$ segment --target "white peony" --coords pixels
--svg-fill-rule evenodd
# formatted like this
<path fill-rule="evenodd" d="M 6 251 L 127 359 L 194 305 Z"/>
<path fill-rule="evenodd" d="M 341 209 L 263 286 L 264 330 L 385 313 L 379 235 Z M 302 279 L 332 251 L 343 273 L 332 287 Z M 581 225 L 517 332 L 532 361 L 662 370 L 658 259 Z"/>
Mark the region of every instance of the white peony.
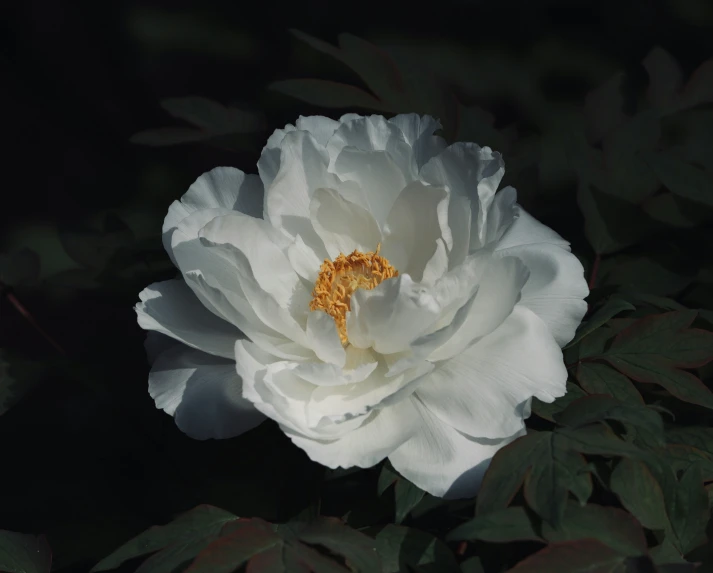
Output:
<path fill-rule="evenodd" d="M 513 187 L 496 191 L 505 171 L 500 154 L 468 142 L 449 145 L 433 133 L 441 126 L 436 119 L 410 114 L 389 118 L 349 114 L 336 121 L 323 117 L 302 117 L 270 137 L 258 163 L 259 177 L 225 166 L 201 176 L 182 198 L 171 205 L 162 230 L 166 249 L 183 276 L 179 279 L 153 284 L 142 292 L 136 309 L 140 327 L 172 337 L 150 337 L 150 353 L 155 358 L 149 378 L 149 391 L 157 406 L 173 416 L 180 429 L 196 439 L 233 437 L 270 418 L 312 459 L 328 467 L 371 467 L 387 457 L 402 475 L 433 495 L 453 498 L 475 495 L 494 452 L 524 433 L 532 396 L 548 403 L 565 393 L 566 372 L 560 348 L 570 340 L 586 310 L 587 287 L 581 265 L 561 236 L 535 220 L 518 205 Z"/>

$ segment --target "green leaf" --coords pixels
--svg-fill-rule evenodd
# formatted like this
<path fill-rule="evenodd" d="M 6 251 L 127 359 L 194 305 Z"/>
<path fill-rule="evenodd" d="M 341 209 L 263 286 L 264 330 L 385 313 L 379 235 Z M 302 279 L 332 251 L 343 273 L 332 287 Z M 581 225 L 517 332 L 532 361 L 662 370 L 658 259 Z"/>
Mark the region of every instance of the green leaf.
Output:
<path fill-rule="evenodd" d="M 689 164 L 667 151 L 652 151 L 644 154 L 644 159 L 663 185 L 671 192 L 681 197 L 713 207 L 713 177 L 701 169 Z"/>
<path fill-rule="evenodd" d="M 51 568 L 52 554 L 44 536 L 35 536 L 0 530 L 0 571 L 7 573 L 49 573 Z"/>
<path fill-rule="evenodd" d="M 550 403 L 540 401 L 536 397 L 532 401 L 532 411 L 538 416 L 551 422 L 555 421 L 554 415 L 562 411 L 573 401 L 586 395 L 578 386 L 568 381 L 566 384 L 566 394 Z"/>
<path fill-rule="evenodd" d="M 247 562 L 249 571 L 314 571 L 318 573 L 366 573 L 380 570 L 381 564 L 376 549 L 376 542 L 369 537 L 345 525 L 339 519 L 322 517 L 310 523 L 290 523 L 276 527 L 258 518 L 237 520 L 227 525 L 219 539 L 212 542 L 200 552 L 185 573 L 230 573 Z M 315 544 L 344 559 L 346 566 L 314 549 Z"/>
<path fill-rule="evenodd" d="M 553 543 L 522 561 L 507 572 L 510 573 L 611 573 L 620 573 L 617 567 L 621 566 L 626 562 L 627 558 L 597 540 L 591 539 Z"/>
<path fill-rule="evenodd" d="M 578 367 L 576 374 L 577 380 L 582 388 L 589 394 L 603 394 L 608 395 L 622 402 L 643 404 L 644 401 L 641 395 L 628 378 L 606 364 L 591 362 L 581 362 Z"/>
<path fill-rule="evenodd" d="M 668 443 L 673 444 L 679 444 L 691 446 L 707 454 L 713 458 L 713 428 L 709 427 L 687 426 L 689 427 L 676 427 L 671 429 L 666 432 L 666 438 Z"/>
<path fill-rule="evenodd" d="M 643 405 L 621 402 L 609 396 L 600 394 L 588 396 L 575 400 L 563 411 L 556 416 L 556 421 L 563 425 L 577 428 L 595 422 L 607 420 L 614 420 L 631 425 L 645 432 L 656 445 L 664 446 L 664 435 L 663 422 L 659 414 Z"/>
<path fill-rule="evenodd" d="M 703 479 L 700 467 L 694 464 L 684 473 L 677 485 L 673 503 L 668 510 L 670 523 L 675 537 L 671 540 L 683 556 L 707 541 L 705 532 L 710 516 L 708 508 L 708 495 L 703 484 Z"/>
<path fill-rule="evenodd" d="M 637 446 L 619 439 L 607 426 L 597 424 L 578 428 L 558 428 L 556 432 L 562 441 L 562 446 L 581 453 L 606 456 L 613 456 L 632 457 L 636 459 L 645 458 L 646 454 Z"/>
<path fill-rule="evenodd" d="M 612 473 L 610 480 L 610 488 L 618 497 L 623 506 L 645 527 L 652 530 L 666 530 L 669 526 L 662 487 L 646 465 L 640 461 L 623 458 L 617 465 Z"/>
<path fill-rule="evenodd" d="M 625 300 L 619 297 L 613 296 L 600 308 L 596 312 L 592 314 L 590 318 L 579 327 L 575 336 L 572 341 L 565 346 L 565 348 L 570 348 L 591 333 L 602 326 L 612 318 L 622 312 L 629 310 L 635 310 L 634 306 Z"/>
<path fill-rule="evenodd" d="M 542 518 L 556 526 L 560 523 L 566 507 L 569 491 L 575 492 L 582 503 L 586 502 L 592 491 L 591 478 L 585 458 L 568 447 L 568 442 L 557 433 L 550 433 L 549 438 L 540 442 L 533 453 L 535 460 L 525 479 L 524 494 L 528 505 Z"/>
<path fill-rule="evenodd" d="M 395 490 L 395 506 L 396 510 L 395 523 L 400 524 L 411 511 L 418 505 L 425 495 L 425 492 L 404 478 L 400 478 L 396 483 Z"/>
<path fill-rule="evenodd" d="M 690 265 L 674 247 L 666 250 L 659 248 L 655 255 L 645 256 L 619 255 L 603 260 L 600 269 L 600 283 L 604 285 L 614 285 L 628 288 L 656 295 L 671 295 L 679 292 L 690 284 L 694 277 L 694 272 Z"/>
<path fill-rule="evenodd" d="M 650 550 L 650 555 L 652 559 L 660 568 L 662 564 L 682 564 L 687 562 L 683 557 L 680 552 L 676 549 L 668 536 L 666 536 L 661 543 Z"/>
<path fill-rule="evenodd" d="M 159 551 L 166 548 L 172 553 L 182 547 L 188 547 L 193 550 L 206 545 L 217 537 L 224 525 L 239 518 L 229 512 L 209 505 L 201 505 L 188 512 L 183 514 L 170 523 L 164 526 L 154 526 L 123 545 L 92 568 L 92 572 L 104 571 L 114 569 L 118 567 L 127 560 Z M 184 561 L 195 556 L 197 551 L 193 554 L 186 553 Z"/>
<path fill-rule="evenodd" d="M 560 528 L 554 528 L 545 521 L 542 525 L 542 536 L 551 543 L 591 538 L 599 541 L 623 555 L 634 557 L 647 554 L 647 544 L 645 535 L 641 526 L 631 514 L 617 508 L 594 505 L 579 506 L 575 503 L 570 502 L 567 506 Z"/>
<path fill-rule="evenodd" d="M 271 90 L 279 92 L 317 106 L 328 108 L 359 108 L 378 111 L 392 111 L 389 107 L 374 96 L 359 88 L 345 84 L 328 80 L 314 79 L 294 79 L 274 82 L 267 87 Z"/>
<path fill-rule="evenodd" d="M 537 531 L 531 517 L 523 506 L 514 506 L 479 516 L 457 527 L 448 533 L 446 541 L 477 540 L 499 543 L 524 540 L 543 541 L 541 536 Z"/>
<path fill-rule="evenodd" d="M 461 573 L 485 573 L 485 569 L 480 558 L 481 557 L 474 556 L 462 562 L 460 569 Z"/>
<path fill-rule="evenodd" d="M 598 329 L 581 341 L 578 350 L 579 359 L 592 358 L 597 358 L 603 353 L 614 336 L 635 322 L 637 319 L 615 319 L 610 320 L 607 324 Z"/>
<path fill-rule="evenodd" d="M 476 501 L 476 515 L 483 515 L 507 507 L 519 489 L 523 482 L 527 471 L 536 459 L 534 452 L 538 450 L 540 444 L 549 439 L 549 432 L 536 432 L 520 437 L 496 452 L 484 476 Z"/>
<path fill-rule="evenodd" d="M 713 480 L 713 458 L 705 452 L 691 446 L 680 444 L 668 444 L 665 449 L 666 456 L 675 472 L 683 471 L 687 471 L 691 465 L 696 464 L 698 465 L 703 475 L 705 481 Z"/>
<path fill-rule="evenodd" d="M 388 524 L 376 536 L 376 544 L 378 553 L 382 558 L 383 573 L 399 573 L 412 570 L 418 573 L 459 573 L 460 569 L 455 557 L 447 545 L 431 534 L 417 529 Z"/>
<path fill-rule="evenodd" d="M 384 462 L 377 483 L 377 494 L 380 496 L 391 486 L 397 482 L 401 477 L 388 460 Z"/>

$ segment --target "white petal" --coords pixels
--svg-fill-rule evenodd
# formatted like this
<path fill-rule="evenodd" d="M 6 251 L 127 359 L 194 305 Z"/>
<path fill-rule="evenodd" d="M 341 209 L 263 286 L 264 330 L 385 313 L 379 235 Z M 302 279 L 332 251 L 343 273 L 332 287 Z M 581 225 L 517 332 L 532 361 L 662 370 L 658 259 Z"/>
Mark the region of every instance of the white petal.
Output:
<path fill-rule="evenodd" d="M 454 268 L 462 263 L 468 254 L 470 245 L 470 238 L 472 221 L 471 218 L 471 201 L 466 197 L 455 194 L 450 194 L 448 209 L 448 225 L 451 231 L 452 241 L 452 246 L 449 250 L 448 257 L 448 266 L 449 270 Z"/>
<path fill-rule="evenodd" d="M 346 353 L 339 337 L 337 327 L 333 318 L 325 312 L 321 310 L 316 310 L 309 313 L 307 320 L 306 331 L 306 335 L 308 343 L 319 359 L 342 368 L 346 361 Z"/>
<path fill-rule="evenodd" d="M 447 248 L 443 239 L 439 238 L 436 242 L 436 250 L 433 255 L 426 264 L 423 273 L 422 282 L 425 284 L 433 284 L 447 273 L 449 264 L 449 260 L 447 252 Z"/>
<path fill-rule="evenodd" d="M 411 437 L 416 430 L 418 419 L 417 412 L 405 401 L 385 409 L 373 412 L 365 422 L 357 428 L 338 440 L 319 440 L 311 439 L 289 430 L 285 432 L 295 444 L 306 452 L 311 459 L 325 466 L 332 468 L 342 467 L 346 468 L 355 466 L 365 468 L 373 466 L 388 456 Z"/>
<path fill-rule="evenodd" d="M 378 366 L 377 359 L 369 349 L 357 349 L 350 344 L 346 350 L 346 360 L 343 366 L 322 362 L 304 362 L 297 365 L 294 369 L 295 374 L 304 380 L 318 386 L 332 386 L 358 383 L 369 377 Z"/>
<path fill-rule="evenodd" d="M 525 433 L 524 425 L 518 433 L 503 440 L 491 440 L 466 436 L 441 421 L 431 413 L 417 400 L 412 398 L 411 403 L 421 416 L 418 431 L 413 437 L 388 456 L 395 469 L 415 485 L 433 495 L 450 499 L 472 497 L 477 493 L 486 470 L 493 456 L 500 448 Z"/>
<path fill-rule="evenodd" d="M 182 280 L 170 280 L 152 284 L 139 294 L 141 302 L 135 306 L 139 326 L 146 330 L 153 330 L 169 336 L 190 346 L 211 354 L 232 359 L 235 340 L 242 336 L 236 327 L 219 318 L 206 309 Z"/>
<path fill-rule="evenodd" d="M 530 271 L 530 277 L 523 288 L 520 304 L 530 309 L 544 321 L 559 344 L 563 346 L 573 338 L 576 329 L 587 310 L 585 299 L 589 293 L 582 265 L 576 257 L 569 252 L 569 244 L 552 230 L 538 222 L 518 206 L 518 218 L 497 244 L 495 253 L 497 257 L 514 256 L 523 261 Z"/>
<path fill-rule="evenodd" d="M 462 324 L 441 347 L 437 348 L 428 358 L 432 361 L 446 360 L 460 354 L 481 337 L 488 335 L 501 325 L 510 314 L 520 298 L 521 290 L 528 279 L 529 273 L 526 267 L 519 259 L 511 257 L 491 261 L 485 274 L 479 284 L 478 291 L 468 314 L 464 319 Z"/>
<path fill-rule="evenodd" d="M 248 261 L 254 276 L 260 287 L 268 293 L 284 308 L 289 308 L 296 297 L 300 297 L 308 302 L 311 297 L 295 272 L 285 252 L 291 241 L 266 221 L 238 214 L 216 217 L 203 227 L 198 236 L 216 245 L 231 245 L 244 254 Z"/>
<path fill-rule="evenodd" d="M 496 252 L 496 256 L 516 257 L 523 261 L 530 272 L 529 278 L 522 289 L 522 297 L 519 304 L 532 310 L 547 326 L 559 345 L 564 346 L 573 338 L 576 330 L 587 310 L 587 304 L 585 300 L 589 293 L 582 265 L 575 255 L 555 245 L 539 244 L 511 248 Z"/>
<path fill-rule="evenodd" d="M 163 352 L 152 367 L 149 377 L 149 392 L 158 407 L 175 418 L 177 426 L 185 433 L 193 438 L 203 440 L 211 438 L 222 439 L 237 436 L 255 427 L 266 418 L 249 402 L 242 398 L 241 380 L 235 370 L 235 363 L 181 346 Z"/>
<path fill-rule="evenodd" d="M 317 281 L 322 260 L 318 258 L 313 249 L 306 245 L 299 234 L 287 249 L 287 256 L 293 268 L 298 275 L 312 285 Z"/>
<path fill-rule="evenodd" d="M 417 174 L 423 165 L 436 155 L 442 152 L 448 145 L 442 137 L 432 135 L 434 132 L 442 128 L 440 121 L 430 116 L 421 116 L 417 114 L 412 113 L 408 114 L 400 114 L 388 120 L 391 124 L 398 126 L 401 130 L 406 140 L 413 147 L 413 169 Z"/>
<path fill-rule="evenodd" d="M 395 201 L 386 221 L 383 254 L 400 273 L 407 273 L 417 282 L 421 281 L 425 267 L 436 251 L 438 239 L 443 239 L 447 247 L 452 246 L 452 238 L 448 223 L 448 211 L 449 193 L 442 187 L 432 187 L 416 181 L 407 185 L 401 192 Z"/>
<path fill-rule="evenodd" d="M 353 147 L 346 147 L 339 153 L 334 166 L 334 170 L 343 181 L 353 181 L 359 185 L 348 188 L 341 192 L 347 199 L 357 204 L 368 211 L 376 220 L 380 228 L 384 225 L 387 216 L 401 191 L 405 186 L 407 182 L 404 171 L 392 158 L 386 151 L 363 151 Z"/>
<path fill-rule="evenodd" d="M 384 281 L 372 290 L 359 289 L 351 296 L 351 310 L 347 316 L 347 333 L 350 343 L 359 348 L 373 348 L 378 352 L 386 354 L 407 350 L 410 342 L 427 332 L 439 317 L 442 308 L 433 291 L 413 281 L 409 275 L 404 274 Z"/>
<path fill-rule="evenodd" d="M 309 132 L 321 146 L 326 146 L 336 130 L 340 126 L 340 122 L 331 119 L 323 116 L 300 116 L 296 122 L 296 129 Z"/>
<path fill-rule="evenodd" d="M 271 185 L 277 174 L 280 168 L 281 151 L 280 146 L 286 134 L 295 130 L 295 125 L 287 124 L 284 129 L 278 129 L 269 137 L 257 163 L 258 172 L 266 190 Z"/>
<path fill-rule="evenodd" d="M 348 254 L 356 249 L 365 252 L 374 251 L 381 240 L 381 234 L 374 218 L 367 210 L 347 200 L 334 190 L 321 188 L 315 191 L 310 205 L 311 219 L 316 232 L 324 242 L 326 248 L 330 258 L 335 259 L 340 253 Z"/>
<path fill-rule="evenodd" d="M 171 248 L 171 237 L 178 223 L 192 213 L 207 209 L 221 209 L 226 212 L 237 211 L 259 218 L 263 217 L 263 208 L 264 196 L 262 181 L 255 175 L 246 175 L 241 170 L 231 167 L 218 167 L 200 176 L 183 196 L 180 201 L 173 202 L 164 221 L 162 232 L 164 245 L 169 255 L 175 262 Z"/>
<path fill-rule="evenodd" d="M 420 177 L 429 184 L 446 186 L 454 194 L 466 197 L 471 201 L 472 221 L 478 232 L 470 234 L 470 251 L 484 245 L 482 234 L 487 227 L 487 216 L 498 186 L 504 174 L 504 163 L 500 154 L 487 147 L 482 148 L 475 144 L 459 142 L 448 147 L 440 154 L 428 161 L 421 170 Z"/>

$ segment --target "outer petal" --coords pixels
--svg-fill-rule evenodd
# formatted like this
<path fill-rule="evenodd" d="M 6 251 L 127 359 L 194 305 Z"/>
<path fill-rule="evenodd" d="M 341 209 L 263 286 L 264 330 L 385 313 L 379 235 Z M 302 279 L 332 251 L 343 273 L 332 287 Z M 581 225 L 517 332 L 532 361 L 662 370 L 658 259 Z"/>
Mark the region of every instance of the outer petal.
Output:
<path fill-rule="evenodd" d="M 280 146 L 286 134 L 295 130 L 295 126 L 289 124 L 283 129 L 278 129 L 269 137 L 265 146 L 257 163 L 258 173 L 266 189 L 270 186 L 277 175 L 281 164 L 281 151 Z"/>
<path fill-rule="evenodd" d="M 294 443 L 305 451 L 311 459 L 330 468 L 345 467 L 370 467 L 378 463 L 407 441 L 417 430 L 418 418 L 417 413 L 406 400 L 386 408 L 374 412 L 359 427 L 338 440 L 313 440 L 287 429 L 286 433 Z"/>
<path fill-rule="evenodd" d="M 427 115 L 421 116 L 417 114 L 411 113 L 397 115 L 388 120 L 391 124 L 398 126 L 401 130 L 406 140 L 411 146 L 413 150 L 412 157 L 412 167 L 414 174 L 418 173 L 423 165 L 436 155 L 442 152 L 448 145 L 442 137 L 432 135 L 435 131 L 443 128 L 439 120 Z"/>
<path fill-rule="evenodd" d="M 434 185 L 446 186 L 452 193 L 470 198 L 472 212 L 471 219 L 477 231 L 470 234 L 470 251 L 485 245 L 485 231 L 487 227 L 487 217 L 498 186 L 504 174 L 504 163 L 500 154 L 487 147 L 482 148 L 472 143 L 455 143 L 424 165 L 420 173 L 422 180 Z"/>
<path fill-rule="evenodd" d="M 183 196 L 180 201 L 174 201 L 170 207 L 163 225 L 163 239 L 164 245 L 170 257 L 175 261 L 171 247 L 171 237 L 178 223 L 192 213 L 206 209 L 223 209 L 227 211 L 237 211 L 262 219 L 264 196 L 262 182 L 256 175 L 246 175 L 241 170 L 231 167 L 218 167 L 200 176 Z"/>
<path fill-rule="evenodd" d="M 182 280 L 171 280 L 152 284 L 140 293 L 140 301 L 135 307 L 139 325 L 146 330 L 152 330 L 167 335 L 192 347 L 217 356 L 233 358 L 235 341 L 242 336 L 239 330 L 231 324 L 217 317 L 206 309 Z"/>
<path fill-rule="evenodd" d="M 242 398 L 242 385 L 233 361 L 221 359 L 181 345 L 160 353 L 149 375 L 149 392 L 158 407 L 174 417 L 179 428 L 193 438 L 203 440 L 211 438 L 222 439 L 236 436 L 255 427 L 266 418 L 249 402 Z"/>
<path fill-rule="evenodd" d="M 581 263 L 569 250 L 568 244 L 553 231 L 535 220 L 518 207 L 519 217 L 497 245 L 495 253 L 496 257 L 515 256 L 524 262 L 530 272 L 530 276 L 522 291 L 522 297 L 519 304 L 530 309 L 545 322 L 559 345 L 563 346 L 572 339 L 587 309 L 585 299 L 589 293 Z"/>
<path fill-rule="evenodd" d="M 417 433 L 409 440 L 388 456 L 393 465 L 404 477 L 432 495 L 449 499 L 472 497 L 477 493 L 486 470 L 494 454 L 502 447 L 525 433 L 524 425 L 516 434 L 503 440 L 493 440 L 474 438 L 464 435 L 441 421 L 430 412 L 415 398 L 409 398 L 410 402 L 421 418 Z"/>
<path fill-rule="evenodd" d="M 331 119 L 323 116 L 299 116 L 296 122 L 296 129 L 309 132 L 321 146 L 326 146 L 336 130 L 340 127 L 340 122 Z"/>

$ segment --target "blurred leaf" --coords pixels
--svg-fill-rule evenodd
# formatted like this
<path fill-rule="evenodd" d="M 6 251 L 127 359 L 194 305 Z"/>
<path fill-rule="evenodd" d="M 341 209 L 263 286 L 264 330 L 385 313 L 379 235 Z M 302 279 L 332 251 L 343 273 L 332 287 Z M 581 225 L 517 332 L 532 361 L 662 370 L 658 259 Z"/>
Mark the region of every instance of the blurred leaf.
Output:
<path fill-rule="evenodd" d="M 693 271 L 686 266 L 686 262 L 682 261 L 680 254 L 672 250 L 666 251 L 659 249 L 655 256 L 637 257 L 622 255 L 610 258 L 602 262 L 600 269 L 600 284 L 625 286 L 637 291 L 657 295 L 666 295 L 678 292 L 690 284 L 694 277 Z"/>
<path fill-rule="evenodd" d="M 589 394 L 602 394 L 609 395 L 620 401 L 644 404 L 643 399 L 638 391 L 627 377 L 621 374 L 608 365 L 594 362 L 581 362 L 577 368 L 576 377 L 581 387 Z"/>
<path fill-rule="evenodd" d="M 221 509 L 207 505 L 201 505 L 188 512 L 181 515 L 165 526 L 154 526 L 123 545 L 92 568 L 92 572 L 104 571 L 117 568 L 124 562 L 130 559 L 165 549 L 172 557 L 171 561 L 175 561 L 174 557 L 179 554 L 180 558 L 176 565 L 196 556 L 201 549 L 217 538 L 224 525 L 239 518 L 233 514 Z M 156 568 L 146 568 L 143 573 L 154 572 L 167 569 Z"/>
<path fill-rule="evenodd" d="M 629 310 L 636 310 L 632 304 L 617 296 L 612 296 L 579 327 L 575 336 L 572 341 L 567 344 L 565 348 L 572 347 L 585 337 L 603 325 L 619 313 Z"/>
<path fill-rule="evenodd" d="M 109 260 L 119 249 L 129 247 L 134 241 L 134 235 L 130 228 L 115 215 L 110 213 L 106 215 L 103 231 L 98 231 L 88 228 L 74 227 L 59 227 L 58 232 L 59 239 L 68 256 L 86 268 L 97 271 L 103 270 Z"/>
<path fill-rule="evenodd" d="M 37 385 L 46 369 L 54 367 L 55 363 L 49 360 L 43 362 L 31 361 L 21 358 L 6 350 L 0 348 L 0 416 L 5 413 Z"/>
<path fill-rule="evenodd" d="M 597 143 L 606 135 L 621 125 L 627 120 L 627 116 L 623 113 L 624 102 L 622 84 L 625 77 L 624 72 L 617 72 L 616 74 L 595 89 L 589 92 L 585 99 L 584 113 L 587 121 L 587 133 L 591 143 Z"/>
<path fill-rule="evenodd" d="M 641 461 L 624 458 L 620 460 L 612 473 L 610 480 L 610 488 L 618 497 L 624 508 L 637 518 L 644 527 L 653 530 L 663 530 L 669 527 L 668 517 L 666 511 L 664 495 L 661 486 L 646 465 Z"/>
<path fill-rule="evenodd" d="M 219 103 L 204 97 L 190 96 L 191 97 L 169 98 L 161 101 L 161 106 L 174 117 L 184 120 L 208 131 L 213 134 L 244 133 L 259 131 L 264 128 L 264 122 L 258 114 L 233 107 L 227 107 Z"/>
<path fill-rule="evenodd" d="M 650 437 L 653 442 L 660 446 L 664 446 L 664 439 L 663 422 L 660 415 L 642 404 L 625 403 L 606 395 L 592 395 L 575 400 L 563 411 L 556 415 L 556 421 L 560 424 L 575 428 L 599 421 L 614 420 L 631 425 L 644 432 Z"/>
<path fill-rule="evenodd" d="M 570 501 L 567 505 L 560 528 L 554 528 L 545 521 L 542 525 L 542 536 L 550 543 L 579 540 L 589 538 L 598 540 L 623 555 L 634 557 L 647 554 L 647 544 L 643 529 L 632 515 L 620 509 L 590 504 L 583 507 Z"/>
<path fill-rule="evenodd" d="M 37 282 L 40 274 L 40 259 L 38 255 L 30 249 L 24 247 L 10 254 L 0 253 L 0 283 L 10 286 L 17 286 L 25 284 L 33 284 Z"/>
<path fill-rule="evenodd" d="M 460 569 L 455 557 L 447 545 L 431 534 L 417 529 L 389 524 L 379 531 L 376 537 L 376 545 L 378 553 L 382 559 L 383 573 L 400 573 L 411 569 L 417 573 L 459 573 Z"/>
<path fill-rule="evenodd" d="M 468 559 L 462 562 L 460 567 L 461 573 L 486 573 L 480 557 L 475 556 Z"/>
<path fill-rule="evenodd" d="M 44 536 L 35 536 L 0 530 L 0 571 L 7 573 L 49 573 L 51 569 L 52 555 L 50 548 Z"/>
<path fill-rule="evenodd" d="M 664 110 L 673 103 L 679 90 L 683 84 L 683 70 L 676 60 L 672 57 L 670 53 L 656 45 L 647 55 L 642 62 L 642 64 L 649 76 L 649 84 L 647 92 L 647 98 L 651 105 Z"/>
<path fill-rule="evenodd" d="M 536 398 L 532 399 L 532 411 L 538 416 L 551 422 L 555 422 L 554 415 L 562 411 L 573 401 L 586 395 L 578 386 L 568 381 L 566 385 L 566 394 L 550 403 L 543 402 Z"/>
<path fill-rule="evenodd" d="M 683 89 L 678 102 L 678 108 L 683 109 L 693 107 L 700 104 L 713 102 L 713 59 L 709 59 L 704 62 L 694 71 Z"/>
<path fill-rule="evenodd" d="M 580 540 L 554 543 L 521 561 L 507 573 L 611 573 L 620 571 L 619 567 L 625 563 L 627 558 L 600 542 L 593 539 Z"/>
<path fill-rule="evenodd" d="M 639 382 L 658 383 L 674 396 L 685 401 L 713 408 L 713 393 L 694 375 L 679 369 L 679 367 L 693 368 L 707 363 L 713 359 L 713 333 L 704 330 L 688 328 L 698 313 L 694 310 L 686 310 L 646 316 L 620 332 L 608 350 L 601 356 L 621 372 Z"/>
<path fill-rule="evenodd" d="M 652 170 L 666 188 L 674 194 L 687 199 L 713 207 L 713 176 L 698 168 L 687 163 L 666 151 L 648 152 L 644 157 Z"/>
<path fill-rule="evenodd" d="M 642 204 L 642 208 L 651 218 L 676 228 L 693 228 L 710 218 L 709 214 L 705 209 L 701 209 L 700 204 L 686 201 L 669 192 L 664 192 L 648 199 Z"/>
<path fill-rule="evenodd" d="M 549 432 L 536 432 L 518 438 L 506 446 L 497 451 L 487 469 L 476 500 L 476 515 L 481 516 L 507 507 L 523 483 L 526 472 L 536 459 L 535 453 L 543 442 L 549 440 Z"/>
<path fill-rule="evenodd" d="M 145 130 L 134 134 L 129 140 L 135 144 L 153 146 L 167 146 L 209 140 L 213 135 L 200 129 L 177 127 L 168 127 Z"/>
<path fill-rule="evenodd" d="M 301 100 L 313 105 L 329 108 L 359 108 L 380 111 L 392 111 L 389 107 L 372 95 L 361 89 L 353 86 L 328 80 L 314 79 L 294 79 L 274 82 L 268 86 L 270 89 Z"/>
<path fill-rule="evenodd" d="M 448 541 L 475 540 L 498 543 L 505 543 L 524 540 L 543 541 L 526 509 L 521 506 L 513 506 L 479 516 L 457 527 L 448 533 L 446 538 Z"/>

